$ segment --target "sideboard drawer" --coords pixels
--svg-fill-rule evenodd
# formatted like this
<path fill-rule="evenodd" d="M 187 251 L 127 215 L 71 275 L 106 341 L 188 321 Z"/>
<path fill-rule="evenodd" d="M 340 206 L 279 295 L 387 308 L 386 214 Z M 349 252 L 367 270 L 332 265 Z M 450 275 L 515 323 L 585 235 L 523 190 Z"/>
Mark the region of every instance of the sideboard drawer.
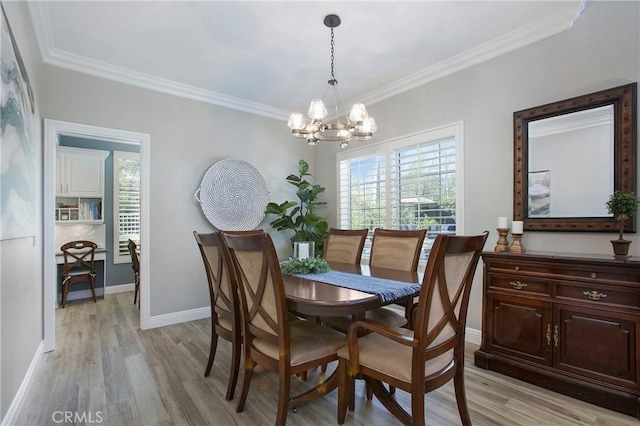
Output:
<path fill-rule="evenodd" d="M 634 288 L 616 287 L 604 285 L 579 283 L 568 283 L 562 282 L 557 284 L 556 289 L 556 299 L 565 299 L 583 302 L 591 302 L 595 304 L 605 304 L 611 306 L 617 306 L 629 308 L 640 309 L 640 289 Z"/>
<path fill-rule="evenodd" d="M 551 284 L 543 280 L 532 279 L 526 276 L 501 274 L 490 274 L 489 289 L 494 291 L 499 290 L 517 293 L 533 293 L 543 295 L 550 295 Z"/>

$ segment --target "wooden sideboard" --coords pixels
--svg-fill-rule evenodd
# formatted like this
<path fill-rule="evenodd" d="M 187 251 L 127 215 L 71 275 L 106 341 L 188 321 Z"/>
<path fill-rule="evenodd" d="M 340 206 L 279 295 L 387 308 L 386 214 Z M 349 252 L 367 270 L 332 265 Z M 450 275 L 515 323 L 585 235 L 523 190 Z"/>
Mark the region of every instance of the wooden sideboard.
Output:
<path fill-rule="evenodd" d="M 475 365 L 481 368 L 492 370 L 610 409 L 640 418 L 640 373 L 638 369 L 640 357 L 640 263 L 638 259 L 616 260 L 613 256 L 536 252 L 521 254 L 484 252 L 482 346 L 475 353 Z"/>

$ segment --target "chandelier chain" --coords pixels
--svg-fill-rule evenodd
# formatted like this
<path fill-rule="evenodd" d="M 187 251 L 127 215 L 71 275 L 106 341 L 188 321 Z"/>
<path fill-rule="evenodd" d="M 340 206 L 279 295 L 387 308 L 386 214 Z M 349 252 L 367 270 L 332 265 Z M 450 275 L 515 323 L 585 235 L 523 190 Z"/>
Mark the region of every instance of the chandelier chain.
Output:
<path fill-rule="evenodd" d="M 332 27 L 331 29 L 331 44 L 330 42 L 331 48 L 331 77 L 333 82 L 337 83 L 334 73 L 334 31 Z"/>

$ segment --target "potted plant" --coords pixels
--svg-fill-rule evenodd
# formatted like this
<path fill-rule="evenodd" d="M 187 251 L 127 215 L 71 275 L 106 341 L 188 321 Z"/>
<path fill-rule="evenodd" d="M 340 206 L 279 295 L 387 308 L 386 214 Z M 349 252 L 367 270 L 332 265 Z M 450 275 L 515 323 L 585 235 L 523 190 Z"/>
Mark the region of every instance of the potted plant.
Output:
<path fill-rule="evenodd" d="M 633 192 L 624 192 L 617 190 L 610 197 L 606 204 L 609 213 L 613 215 L 615 219 L 619 221 L 619 238 L 616 240 L 611 240 L 615 256 L 626 257 L 629 249 L 631 241 L 623 239 L 624 222 L 635 214 L 636 214 L 640 200 Z"/>
<path fill-rule="evenodd" d="M 291 242 L 314 242 L 316 256 L 322 257 L 325 239 L 328 228 L 328 224 L 325 219 L 315 213 L 315 206 L 326 205 L 325 201 L 318 201 L 319 194 L 325 191 L 325 187 L 308 182 L 305 178 L 311 176 L 308 163 L 301 159 L 299 163 L 298 174 L 287 175 L 286 180 L 297 188 L 296 194 L 299 201 L 286 201 L 280 204 L 271 202 L 267 205 L 265 213 L 279 216 L 269 224 L 278 231 L 291 230 L 295 232 L 291 238 Z"/>

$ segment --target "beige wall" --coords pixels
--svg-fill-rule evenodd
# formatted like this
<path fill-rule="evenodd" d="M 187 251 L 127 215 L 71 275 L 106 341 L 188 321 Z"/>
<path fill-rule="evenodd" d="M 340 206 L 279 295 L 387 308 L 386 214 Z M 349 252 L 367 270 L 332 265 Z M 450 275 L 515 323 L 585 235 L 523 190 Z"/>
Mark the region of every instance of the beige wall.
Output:
<path fill-rule="evenodd" d="M 369 111 L 379 123 L 375 143 L 460 121 L 464 121 L 465 160 L 464 229 L 467 234 L 479 233 L 486 229 L 491 231 L 486 248 L 492 250 L 497 240 L 497 216 L 513 216 L 513 112 L 519 110 L 640 80 L 640 2 L 589 2 L 586 9 L 571 29 L 555 36 L 459 72 L 371 106 Z M 523 238 L 527 250 L 612 254 L 610 240 L 615 238 L 615 234 L 527 232 Z M 326 184 L 331 197 L 330 204 L 334 204 L 336 189 L 335 154 L 340 148 L 321 146 L 315 158 L 318 180 Z M 468 322 L 469 327 L 481 329 L 482 273 L 478 273 L 473 287 Z M 633 240 L 630 254 L 640 256 L 640 238 L 636 235 L 627 235 Z M 330 224 L 335 224 L 336 214 L 332 211 Z M 357 142 L 349 145 L 356 148 L 364 143 Z"/>
<path fill-rule="evenodd" d="M 0 241 L 0 418 L 4 418 L 21 384 L 35 353 L 42 339 L 42 297 L 43 291 L 42 268 L 42 193 L 41 186 L 37 186 L 35 195 L 37 220 L 35 237 Z M 35 114 L 31 116 L 31 138 L 35 155 L 33 163 L 36 182 L 41 182 L 41 167 L 42 135 L 40 115 L 38 106 L 41 101 L 42 64 L 25 2 L 3 2 L 7 17 L 26 67 L 28 76 L 35 94 L 36 109 Z"/>
<path fill-rule="evenodd" d="M 267 180 L 272 200 L 280 202 L 295 196 L 294 188 L 283 180 L 290 172 L 296 172 L 299 158 L 312 162 L 313 149 L 289 136 L 289 130 L 283 122 L 187 99 L 122 84 L 78 73 L 52 66 L 44 66 L 46 82 L 43 110 L 45 118 L 150 134 L 150 241 L 141 244 L 150 250 L 151 316 L 181 312 L 208 306 L 209 299 L 203 265 L 192 232 L 210 232 L 214 229 L 206 220 L 194 196 L 206 171 L 214 162 L 226 158 L 241 158 L 253 164 Z M 288 235 L 273 233 L 281 255 L 289 254 Z M 268 229 L 271 218 L 267 218 L 260 226 Z"/>

